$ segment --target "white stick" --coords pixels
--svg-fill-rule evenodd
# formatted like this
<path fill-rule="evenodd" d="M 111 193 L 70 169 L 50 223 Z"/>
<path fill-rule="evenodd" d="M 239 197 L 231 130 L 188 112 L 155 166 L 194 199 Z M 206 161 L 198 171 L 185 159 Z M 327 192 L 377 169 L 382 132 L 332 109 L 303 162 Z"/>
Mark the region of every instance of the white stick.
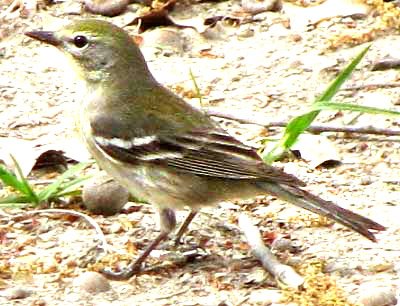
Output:
<path fill-rule="evenodd" d="M 279 281 L 289 286 L 297 289 L 304 283 L 304 279 L 298 274 L 289 266 L 282 264 L 278 260 L 269 249 L 265 246 L 263 242 L 260 234 L 256 226 L 253 225 L 249 217 L 242 214 L 239 218 L 239 226 L 245 235 L 254 255 L 260 260 L 264 268 L 270 273 Z"/>

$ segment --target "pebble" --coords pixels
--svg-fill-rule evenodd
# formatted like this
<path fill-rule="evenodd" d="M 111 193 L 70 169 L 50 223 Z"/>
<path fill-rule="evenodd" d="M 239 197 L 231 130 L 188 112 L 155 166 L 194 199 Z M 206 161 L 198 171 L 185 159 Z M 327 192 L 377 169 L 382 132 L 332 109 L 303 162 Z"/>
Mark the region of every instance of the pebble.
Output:
<path fill-rule="evenodd" d="M 110 229 L 110 233 L 113 233 L 114 234 L 122 232 L 122 225 L 120 223 L 116 222 L 115 222 L 111 225 Z"/>
<path fill-rule="evenodd" d="M 82 5 L 80 2 L 76 1 L 66 1 L 59 6 L 61 6 L 61 10 L 66 14 L 75 15 L 81 15 L 83 10 Z"/>
<path fill-rule="evenodd" d="M 242 8 L 244 12 L 254 15 L 259 14 L 263 12 L 270 11 L 277 12 L 281 10 L 282 8 L 282 1 L 280 0 L 274 0 L 256 1 L 242 0 L 241 3 Z"/>
<path fill-rule="evenodd" d="M 297 253 L 301 250 L 301 246 L 297 243 L 289 239 L 284 238 L 280 238 L 274 240 L 271 246 L 274 249 L 282 252 L 283 251 L 288 251 L 292 253 Z"/>
<path fill-rule="evenodd" d="M 359 184 L 362 185 L 371 185 L 373 182 L 372 178 L 368 176 L 364 176 L 359 179 Z"/>
<path fill-rule="evenodd" d="M 202 36 L 207 39 L 212 40 L 222 40 L 226 38 L 227 34 L 226 26 L 221 24 L 221 22 L 217 22 L 213 27 L 209 27 L 205 29 L 202 33 Z"/>
<path fill-rule="evenodd" d="M 254 36 L 255 33 L 253 29 L 247 26 L 246 27 L 242 27 L 236 32 L 237 36 L 244 38 L 248 38 Z"/>
<path fill-rule="evenodd" d="M 397 305 L 397 300 L 396 295 L 393 289 L 389 288 L 376 288 L 375 286 L 374 290 L 365 290 L 362 294 L 359 299 L 359 304 L 363 305 L 364 306 L 386 306 Z"/>
<path fill-rule="evenodd" d="M 290 266 L 294 267 L 298 266 L 303 263 L 303 262 L 302 258 L 297 256 L 292 256 L 294 257 L 291 257 L 286 260 L 286 264 Z"/>
<path fill-rule="evenodd" d="M 129 194 L 128 190 L 122 186 L 106 174 L 102 173 L 93 178 L 87 183 L 84 186 L 82 194 L 83 203 L 87 209 L 93 213 L 98 214 L 109 216 L 120 212 L 124 205 L 128 202 Z"/>
<path fill-rule="evenodd" d="M 74 286 L 93 294 L 109 291 L 111 288 L 111 286 L 109 282 L 104 276 L 99 273 L 95 272 L 86 272 L 78 276 L 74 281 Z"/>
<path fill-rule="evenodd" d="M 124 12 L 129 4 L 129 0 L 86 0 L 84 1 L 86 10 L 92 13 L 111 17 L 116 16 Z"/>
<path fill-rule="evenodd" d="M 274 303 L 278 303 L 282 298 L 282 294 L 280 291 L 276 290 L 265 289 L 261 289 L 252 292 L 249 294 L 249 298 L 246 302 L 247 305 L 270 305 Z"/>
<path fill-rule="evenodd" d="M 10 300 L 19 299 L 23 299 L 28 297 L 32 294 L 32 290 L 22 287 L 14 287 L 16 288 L 11 288 L 6 291 L 5 294 L 6 298 Z"/>
<path fill-rule="evenodd" d="M 331 274 L 334 273 L 338 274 L 342 277 L 348 277 L 354 274 L 355 273 L 355 269 L 350 267 L 347 263 L 339 261 L 333 261 L 326 264 L 323 269 L 323 273 Z"/>
<path fill-rule="evenodd" d="M 162 28 L 159 28 L 154 30 L 143 33 L 144 39 L 144 47 L 158 47 L 162 50 L 162 54 L 168 57 L 174 54 L 179 54 L 179 55 L 183 53 L 185 48 L 185 41 L 182 36 L 180 32 L 174 30 Z"/>

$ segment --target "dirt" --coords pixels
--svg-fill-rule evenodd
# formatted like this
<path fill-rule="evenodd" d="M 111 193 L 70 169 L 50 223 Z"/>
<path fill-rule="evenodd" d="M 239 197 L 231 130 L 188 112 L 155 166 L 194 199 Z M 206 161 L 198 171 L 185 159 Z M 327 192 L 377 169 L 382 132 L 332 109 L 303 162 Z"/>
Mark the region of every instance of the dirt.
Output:
<path fill-rule="evenodd" d="M 105 233 L 107 240 L 119 255 L 91 256 L 90 252 L 96 244 L 94 230 L 80 219 L 41 214 L 21 221 L 10 217 L 24 212 L 13 209 L 1 211 L 0 248 L 0 305 L 297 305 L 353 305 L 364 300 L 364 305 L 371 301 L 368 295 L 383 291 L 399 295 L 400 216 L 399 203 L 399 140 L 397 136 L 366 135 L 330 132 L 323 134 L 337 149 L 341 162 L 340 166 L 311 168 L 309 160 L 287 159 L 276 164 L 307 182 L 308 190 L 387 226 L 387 230 L 376 235 L 379 242 L 374 243 L 339 225 L 329 223 L 312 214 L 270 197 L 239 203 L 223 203 L 219 208 L 203 210 L 192 224 L 183 244 L 175 248 L 168 242 L 153 253 L 147 264 L 148 272 L 137 275 L 127 282 L 111 282 L 111 291 L 91 295 L 73 284 L 74 280 L 86 271 L 96 270 L 103 263 L 121 266 L 138 255 L 159 231 L 154 209 L 149 205 L 135 205 L 137 211 L 110 217 L 93 216 Z M 288 27 L 291 16 L 283 12 L 268 12 L 257 15 L 257 20 L 238 26 L 220 24 L 209 30 L 208 39 L 191 29 L 170 29 L 178 43 L 154 48 L 157 41 L 154 34 L 144 32 L 142 48 L 151 70 L 160 82 L 183 96 L 190 103 L 199 104 L 189 72 L 190 68 L 203 95 L 204 105 L 264 117 L 266 122 L 287 120 L 308 110 L 315 97 L 319 96 L 342 68 L 370 43 L 362 40 L 329 48 L 352 31 L 373 33 L 379 13 L 372 13 L 360 19 L 334 17 L 311 27 Z M 22 18 L 18 10 L 3 18 L 0 65 L 0 136 L 29 140 L 45 145 L 52 144 L 56 148 L 76 139 L 70 114 L 74 106 L 75 86 L 66 75 L 66 68 L 54 48 L 33 41 L 23 35 L 24 31 L 55 26 L 61 22 L 80 17 L 64 13 L 73 11 L 81 4 L 65 2 L 44 7 L 32 13 L 31 18 Z M 398 56 L 400 40 L 393 26 L 389 25 L 367 39 L 373 43 L 366 56 L 345 87 L 378 84 L 373 87 L 341 91 L 335 100 L 399 111 L 398 71 L 371 71 L 372 63 L 386 56 Z M 275 251 L 281 261 L 290 264 L 307 279 L 306 288 L 296 293 L 276 283 L 254 258 L 237 224 L 238 216 L 247 213 L 260 230 L 266 242 L 276 237 L 287 237 L 297 245 L 296 252 Z M 399 130 L 397 117 L 332 111 L 321 113 L 316 123 L 328 123 L 333 126 L 367 126 Z M 240 2 L 194 4 L 176 11 L 173 16 L 183 22 L 192 22 L 195 16 L 232 15 L 240 8 Z M 258 146 L 261 138 L 279 139 L 282 128 L 268 128 L 218 119 L 233 134 L 245 142 Z M 31 292 L 27 298 L 11 299 L 7 296 L 12 288 L 24 288 Z M 132 11 L 121 16 L 106 19 L 120 25 L 135 15 Z M 188 212 L 178 212 L 181 221 Z M 126 29 L 135 34 L 135 26 Z M 75 203 L 72 208 L 83 210 Z M 392 87 L 378 86 L 391 83 Z"/>

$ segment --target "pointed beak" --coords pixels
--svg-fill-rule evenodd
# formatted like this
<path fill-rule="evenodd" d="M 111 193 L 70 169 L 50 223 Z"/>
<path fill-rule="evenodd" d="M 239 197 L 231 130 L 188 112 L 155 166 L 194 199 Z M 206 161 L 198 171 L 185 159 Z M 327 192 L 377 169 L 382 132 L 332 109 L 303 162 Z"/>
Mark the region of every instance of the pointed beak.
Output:
<path fill-rule="evenodd" d="M 32 38 L 46 43 L 57 47 L 58 46 L 61 44 L 61 40 L 56 37 L 54 32 L 48 31 L 33 31 L 29 32 L 25 32 L 24 34 Z"/>

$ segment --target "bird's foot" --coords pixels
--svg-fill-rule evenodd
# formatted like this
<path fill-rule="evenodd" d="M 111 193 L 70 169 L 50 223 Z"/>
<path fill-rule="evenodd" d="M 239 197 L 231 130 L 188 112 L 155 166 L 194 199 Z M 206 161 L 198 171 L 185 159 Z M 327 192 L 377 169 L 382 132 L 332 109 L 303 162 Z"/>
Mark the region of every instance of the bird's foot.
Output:
<path fill-rule="evenodd" d="M 99 272 L 106 277 L 106 278 L 111 280 L 122 281 L 130 279 L 132 276 L 140 272 L 141 270 L 141 265 L 137 265 L 136 263 L 133 264 L 126 267 L 122 268 L 122 270 L 118 272 L 113 271 L 112 269 L 108 267 L 101 270 Z"/>

